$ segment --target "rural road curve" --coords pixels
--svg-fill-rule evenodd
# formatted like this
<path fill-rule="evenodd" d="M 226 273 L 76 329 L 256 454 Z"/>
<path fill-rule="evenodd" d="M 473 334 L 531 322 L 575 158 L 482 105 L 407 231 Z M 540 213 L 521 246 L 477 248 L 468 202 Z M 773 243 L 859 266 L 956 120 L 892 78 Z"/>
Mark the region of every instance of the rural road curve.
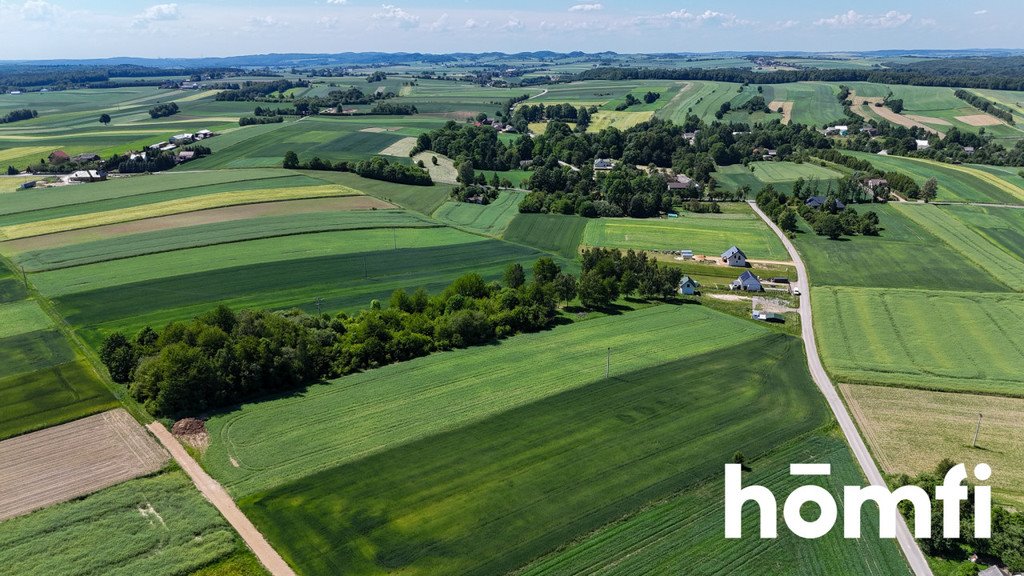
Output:
<path fill-rule="evenodd" d="M 204 471 L 198 464 L 185 450 L 175 437 L 159 422 L 154 422 L 146 426 L 156 437 L 189 476 L 200 491 L 220 512 L 238 533 L 268 571 L 274 576 L 296 576 L 294 571 L 272 547 L 258 530 L 238 507 L 221 485 Z"/>
<path fill-rule="evenodd" d="M 867 479 L 873 485 L 886 486 L 881 474 L 840 397 L 825 370 L 819 356 L 813 329 L 809 277 L 805 266 L 795 246 L 783 232 L 753 201 L 749 201 L 751 208 L 763 219 L 782 241 L 795 265 L 798 273 L 798 282 L 802 292 L 800 299 L 799 311 L 801 318 L 802 337 L 805 343 L 808 365 L 813 379 L 825 397 L 841 428 L 848 443 Z M 932 572 L 919 546 L 911 534 L 903 517 L 897 514 L 896 529 L 897 540 L 915 576 L 932 576 Z"/>

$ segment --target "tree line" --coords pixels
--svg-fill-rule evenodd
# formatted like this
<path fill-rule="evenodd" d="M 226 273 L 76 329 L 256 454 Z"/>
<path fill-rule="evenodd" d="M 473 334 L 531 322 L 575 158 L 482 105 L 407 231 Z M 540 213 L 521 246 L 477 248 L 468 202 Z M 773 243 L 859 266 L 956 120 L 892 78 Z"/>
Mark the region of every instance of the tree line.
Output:
<path fill-rule="evenodd" d="M 179 112 L 180 110 L 176 102 L 171 102 L 169 103 L 159 104 L 149 109 L 148 114 L 154 119 L 171 116 Z"/>
<path fill-rule="evenodd" d="M 1008 110 L 997 104 L 982 97 L 962 89 L 958 89 L 953 93 L 956 97 L 968 103 L 974 107 L 984 112 L 1003 120 L 1011 125 L 1015 124 L 1012 111 Z"/>
<path fill-rule="evenodd" d="M 37 111 L 32 109 L 17 109 L 9 112 L 1 117 L 0 118 L 0 124 L 12 123 L 18 121 L 32 119 L 38 117 Z"/>
<path fill-rule="evenodd" d="M 409 166 L 393 162 L 381 156 L 375 156 L 370 159 L 356 162 L 340 161 L 334 162 L 316 157 L 304 163 L 300 162 L 298 155 L 293 151 L 287 151 L 282 162 L 282 167 L 288 169 L 322 170 L 327 171 L 352 172 L 362 177 L 403 184 L 426 186 L 432 186 L 434 183 L 427 171 L 418 166 Z"/>
<path fill-rule="evenodd" d="M 621 295 L 638 294 L 653 297 L 672 297 L 679 279 L 677 269 L 668 270 L 642 255 L 597 249 L 585 253 L 580 280 L 564 272 L 550 257 L 534 262 L 531 280 L 520 263 L 509 264 L 502 282 L 488 282 L 475 272 L 459 277 L 434 297 L 421 288 L 412 293 L 396 289 L 387 304 L 374 300 L 368 308 L 354 314 L 315 315 L 294 311 L 243 310 L 236 312 L 222 305 L 189 321 L 172 322 L 159 333 L 147 326 L 132 338 L 115 331 L 104 340 L 99 355 L 114 381 L 127 384 L 130 394 L 155 415 L 180 416 L 230 406 L 262 395 L 287 391 L 324 378 L 332 378 L 442 351 L 485 344 L 517 334 L 542 330 L 554 325 L 558 304 L 579 298 L 584 307 L 605 307 Z"/>

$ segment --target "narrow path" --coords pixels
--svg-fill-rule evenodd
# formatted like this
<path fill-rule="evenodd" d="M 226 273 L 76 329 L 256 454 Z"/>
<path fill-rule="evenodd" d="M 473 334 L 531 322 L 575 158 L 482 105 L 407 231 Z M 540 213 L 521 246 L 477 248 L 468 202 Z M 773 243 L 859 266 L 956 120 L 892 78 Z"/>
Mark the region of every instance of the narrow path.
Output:
<path fill-rule="evenodd" d="M 296 576 L 294 571 L 272 547 L 258 530 L 239 508 L 221 485 L 204 471 L 163 424 L 157 421 L 146 426 L 150 430 L 189 476 L 206 499 L 212 503 L 238 533 L 268 571 L 274 576 Z"/>
<path fill-rule="evenodd" d="M 752 201 L 748 201 L 752 209 L 763 219 L 782 241 L 795 265 L 798 273 L 798 281 L 803 293 L 800 299 L 799 310 L 801 318 L 802 337 L 805 343 L 808 365 L 813 379 L 825 397 L 841 428 L 847 442 L 869 482 L 873 485 L 886 486 L 881 474 L 840 397 L 823 366 L 817 348 L 813 328 L 809 277 L 802 259 L 792 242 L 772 220 Z M 903 517 L 897 513 L 896 532 L 897 540 L 911 569 L 916 576 L 932 576 L 931 570 L 919 546 L 911 534 Z"/>

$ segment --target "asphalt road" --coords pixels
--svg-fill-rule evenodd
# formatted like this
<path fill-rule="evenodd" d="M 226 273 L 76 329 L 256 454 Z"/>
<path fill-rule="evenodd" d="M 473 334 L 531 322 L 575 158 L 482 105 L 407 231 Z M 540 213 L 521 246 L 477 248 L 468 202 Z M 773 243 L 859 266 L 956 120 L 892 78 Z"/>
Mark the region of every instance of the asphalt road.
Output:
<path fill-rule="evenodd" d="M 797 269 L 798 277 L 798 285 L 801 291 L 799 310 L 809 369 L 814 381 L 825 397 L 851 449 L 866 477 L 872 485 L 886 486 L 880 472 L 821 362 L 817 347 L 813 329 L 809 279 L 804 263 L 794 245 L 778 226 L 768 218 L 754 202 L 750 200 L 749 205 L 769 226 L 778 236 L 785 246 Z M 908 528 L 903 516 L 897 515 L 896 528 L 897 541 L 915 576 L 932 576 L 932 572 L 921 550 Z M 872 526 L 864 526 L 864 533 L 868 533 Z"/>

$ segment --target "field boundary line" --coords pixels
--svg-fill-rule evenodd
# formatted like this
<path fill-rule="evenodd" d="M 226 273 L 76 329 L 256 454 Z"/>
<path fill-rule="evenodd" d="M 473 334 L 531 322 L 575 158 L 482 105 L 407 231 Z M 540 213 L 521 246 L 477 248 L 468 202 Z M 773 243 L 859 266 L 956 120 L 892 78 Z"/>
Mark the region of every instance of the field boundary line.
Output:
<path fill-rule="evenodd" d="M 810 282 L 807 270 L 794 244 L 783 232 L 757 205 L 755 201 L 748 201 L 751 207 L 776 234 L 783 243 L 795 265 L 798 273 L 798 282 L 802 283 L 803 294 L 800 298 L 801 334 L 805 344 L 808 367 L 815 383 L 821 391 L 837 420 L 849 446 L 866 477 L 872 485 L 887 487 L 881 474 L 847 409 L 822 364 L 816 344 L 812 315 Z M 917 576 L 933 576 L 930 566 L 916 541 L 911 534 L 903 517 L 897 512 L 896 525 L 896 539 L 911 570 Z"/>
<path fill-rule="evenodd" d="M 274 576 L 297 576 L 292 569 L 269 543 L 252 522 L 248 519 L 222 486 L 201 468 L 160 421 L 155 421 L 147 425 L 149 429 L 187 474 L 206 499 L 211 502 L 237 532 L 257 557 L 265 568 Z"/>

